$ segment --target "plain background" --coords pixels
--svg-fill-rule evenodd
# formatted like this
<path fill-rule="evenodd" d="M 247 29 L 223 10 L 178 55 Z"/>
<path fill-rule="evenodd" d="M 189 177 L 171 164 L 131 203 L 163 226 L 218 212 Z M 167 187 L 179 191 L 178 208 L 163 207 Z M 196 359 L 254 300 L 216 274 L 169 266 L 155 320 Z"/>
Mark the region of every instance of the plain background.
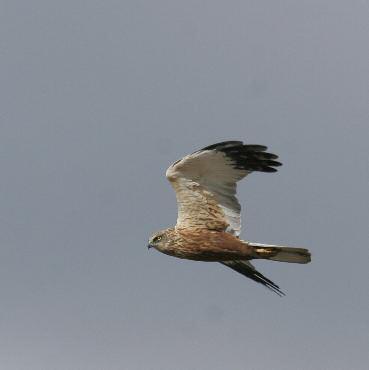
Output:
<path fill-rule="evenodd" d="M 291 1 L 95 0 L 33 1 L 1 0 L 0 19 L 0 367 L 7 370 L 124 369 L 177 370 L 270 369 L 293 370 L 367 369 L 369 365 L 369 274 L 368 270 L 369 172 L 369 1 Z M 256 266 L 288 294 L 283 299 L 221 265 L 178 260 L 146 249 L 150 233 L 175 224 L 176 215 L 175 196 L 163 174 L 170 163 L 184 155 L 211 143 L 236 138 L 248 143 L 265 144 L 284 164 L 277 174 L 254 174 L 239 185 L 239 198 L 243 208 L 243 238 L 255 241 L 309 247 L 314 259 L 308 266 L 260 262 Z"/>

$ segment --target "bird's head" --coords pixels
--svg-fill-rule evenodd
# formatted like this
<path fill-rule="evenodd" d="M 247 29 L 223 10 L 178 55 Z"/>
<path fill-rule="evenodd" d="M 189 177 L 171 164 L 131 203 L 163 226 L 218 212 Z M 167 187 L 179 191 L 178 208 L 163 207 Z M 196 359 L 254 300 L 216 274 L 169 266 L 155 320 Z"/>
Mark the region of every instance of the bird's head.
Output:
<path fill-rule="evenodd" d="M 148 249 L 153 248 L 157 249 L 157 250 L 161 251 L 165 248 L 167 240 L 166 230 L 165 230 L 154 233 L 151 237 L 150 237 L 148 245 Z"/>

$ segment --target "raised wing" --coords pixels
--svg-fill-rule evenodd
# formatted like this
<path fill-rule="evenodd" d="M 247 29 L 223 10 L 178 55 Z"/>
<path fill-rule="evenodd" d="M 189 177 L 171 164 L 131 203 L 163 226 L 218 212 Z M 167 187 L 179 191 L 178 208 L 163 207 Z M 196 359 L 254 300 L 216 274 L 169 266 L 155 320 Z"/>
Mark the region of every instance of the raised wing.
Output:
<path fill-rule="evenodd" d="M 226 231 L 238 236 L 241 229 L 240 213 L 241 208 L 236 196 L 236 183 L 253 171 L 268 172 L 276 172 L 274 167 L 281 166 L 279 162 L 275 161 L 278 157 L 273 154 L 265 152 L 268 147 L 260 145 L 245 145 L 240 141 L 228 141 L 211 145 L 186 156 L 173 164 L 167 170 L 166 175 L 176 192 L 178 208 L 177 228 L 204 228 L 213 230 Z"/>

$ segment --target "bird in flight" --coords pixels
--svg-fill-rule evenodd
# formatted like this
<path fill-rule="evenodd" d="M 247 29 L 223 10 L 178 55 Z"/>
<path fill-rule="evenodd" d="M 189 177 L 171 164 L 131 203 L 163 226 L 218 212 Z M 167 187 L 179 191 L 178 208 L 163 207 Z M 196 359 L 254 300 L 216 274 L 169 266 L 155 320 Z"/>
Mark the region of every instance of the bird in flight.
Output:
<path fill-rule="evenodd" d="M 149 240 L 148 248 L 153 248 L 165 254 L 184 259 L 208 262 L 218 262 L 265 286 L 279 295 L 284 295 L 279 286 L 255 269 L 250 260 L 257 259 L 304 264 L 310 262 L 310 254 L 307 249 L 257 243 L 240 239 L 241 223 L 240 213 L 241 207 L 236 197 L 236 183 L 249 174 L 256 171 L 263 172 L 276 172 L 281 163 L 277 161 L 277 155 L 266 152 L 267 147 L 262 145 L 249 145 L 239 141 L 226 141 L 211 145 L 186 156 L 172 164 L 166 171 L 166 176 L 175 190 L 178 206 L 178 216 L 176 226 L 154 233 Z"/>

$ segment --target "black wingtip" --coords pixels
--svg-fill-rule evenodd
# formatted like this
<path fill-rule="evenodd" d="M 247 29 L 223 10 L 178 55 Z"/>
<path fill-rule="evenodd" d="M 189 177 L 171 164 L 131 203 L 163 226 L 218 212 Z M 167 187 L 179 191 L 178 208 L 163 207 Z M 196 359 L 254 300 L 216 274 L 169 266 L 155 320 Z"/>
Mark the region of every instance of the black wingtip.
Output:
<path fill-rule="evenodd" d="M 205 150 L 220 150 L 237 146 L 243 145 L 243 142 L 241 141 L 223 141 L 225 142 L 221 142 L 210 145 L 201 149 L 200 150 L 200 151 Z"/>
<path fill-rule="evenodd" d="M 279 158 L 275 154 L 266 152 L 267 146 L 252 144 L 245 144 L 241 141 L 224 141 L 206 147 L 200 150 L 214 150 L 222 152 L 233 162 L 235 168 L 252 172 L 252 171 L 267 172 L 275 172 L 278 170 L 274 167 L 278 167 L 283 164 L 275 160 Z"/>
<path fill-rule="evenodd" d="M 235 261 L 231 261 L 221 262 L 221 263 L 243 275 L 255 281 L 256 282 L 261 284 L 281 297 L 285 296 L 284 292 L 280 290 L 279 286 L 252 267 L 252 265 L 249 266 L 241 261 L 233 260 Z"/>

